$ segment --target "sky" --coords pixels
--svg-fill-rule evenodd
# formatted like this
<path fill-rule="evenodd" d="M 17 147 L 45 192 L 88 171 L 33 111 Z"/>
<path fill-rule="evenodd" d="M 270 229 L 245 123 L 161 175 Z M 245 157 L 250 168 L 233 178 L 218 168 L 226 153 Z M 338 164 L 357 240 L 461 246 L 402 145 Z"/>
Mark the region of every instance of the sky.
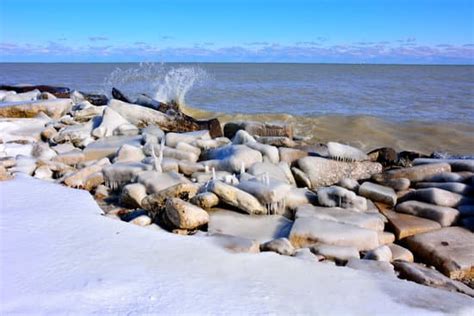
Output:
<path fill-rule="evenodd" d="M 222 62 L 299 62 L 344 63 L 474 64 L 474 0 L 316 0 L 312 1 L 296 0 L 212 0 L 154 0 L 67 0 L 0 0 L 0 62 L 135 62 L 139 61 Z"/>

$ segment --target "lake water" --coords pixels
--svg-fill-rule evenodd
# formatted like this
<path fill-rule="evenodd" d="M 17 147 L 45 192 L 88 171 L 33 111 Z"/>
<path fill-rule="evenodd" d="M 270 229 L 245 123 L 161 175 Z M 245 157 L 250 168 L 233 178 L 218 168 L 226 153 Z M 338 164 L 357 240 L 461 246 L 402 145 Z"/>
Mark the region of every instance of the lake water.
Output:
<path fill-rule="evenodd" d="M 463 154 L 474 154 L 474 66 L 373 65 L 305 64 L 241 64 L 235 63 L 141 64 L 0 64 L 0 84 L 17 84 L 22 83 L 58 85 L 89 92 L 109 93 L 113 85 L 132 97 L 142 92 L 161 100 L 177 99 L 186 104 L 188 113 L 199 116 L 218 116 L 224 121 L 234 119 L 251 119 L 263 121 L 283 120 L 294 124 L 299 134 L 311 137 L 313 141 L 337 140 L 369 149 L 379 146 L 393 146 L 400 150 L 441 151 Z"/>

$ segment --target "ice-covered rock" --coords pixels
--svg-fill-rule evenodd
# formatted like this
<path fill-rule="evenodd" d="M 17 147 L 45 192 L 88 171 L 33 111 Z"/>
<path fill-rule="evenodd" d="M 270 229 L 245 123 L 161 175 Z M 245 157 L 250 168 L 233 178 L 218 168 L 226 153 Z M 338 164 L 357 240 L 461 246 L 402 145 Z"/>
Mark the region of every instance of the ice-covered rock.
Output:
<path fill-rule="evenodd" d="M 295 249 L 292 244 L 291 244 L 287 238 L 279 238 L 264 243 L 260 245 L 260 251 L 264 252 L 266 251 L 270 251 L 275 252 L 281 255 L 292 256 L 295 254 Z"/>
<path fill-rule="evenodd" d="M 319 204 L 323 206 L 331 207 L 354 208 L 360 211 L 367 211 L 367 202 L 365 198 L 358 196 L 353 192 L 338 186 L 332 186 L 330 187 L 322 187 L 317 190 L 318 200 Z"/>
<path fill-rule="evenodd" d="M 363 196 L 373 201 L 384 203 L 393 206 L 397 203 L 397 196 L 395 192 L 392 188 L 384 186 L 369 182 L 365 182 L 360 186 L 358 191 L 359 195 Z"/>
<path fill-rule="evenodd" d="M 11 118 L 34 118 L 42 112 L 44 113 L 53 119 L 58 119 L 66 113 L 71 110 L 72 106 L 72 101 L 69 99 L 56 99 L 52 100 L 24 101 L 3 103 L 0 109 L 0 117 Z M 12 95 L 11 97 L 16 96 Z"/>
<path fill-rule="evenodd" d="M 359 259 L 360 255 L 358 249 L 352 246 L 331 245 L 320 243 L 316 243 L 310 247 L 311 252 L 317 255 L 320 255 L 329 260 L 333 260 L 344 263 L 350 259 L 355 258 Z"/>
<path fill-rule="evenodd" d="M 221 181 L 212 181 L 209 186 L 209 190 L 216 194 L 222 202 L 235 207 L 249 214 L 254 215 L 263 215 L 267 214 L 267 209 L 263 207 L 261 203 L 252 195 L 231 185 L 226 184 Z"/>
<path fill-rule="evenodd" d="M 442 225 L 440 226 L 450 226 L 457 221 L 459 215 L 459 211 L 455 209 L 450 207 L 440 206 L 422 202 L 416 201 L 407 201 L 402 203 L 401 203 L 396 206 L 396 211 L 429 219 L 436 221 Z"/>
<path fill-rule="evenodd" d="M 387 245 L 383 245 L 371 250 L 370 250 L 365 254 L 364 259 L 368 260 L 372 260 L 390 262 L 392 261 L 392 253 L 390 248 Z"/>
<path fill-rule="evenodd" d="M 166 201 L 166 215 L 171 222 L 178 228 L 182 229 L 191 230 L 195 229 L 203 225 L 208 223 L 209 219 L 208 213 L 204 210 L 188 202 L 182 200 L 178 198 L 168 198 Z"/>

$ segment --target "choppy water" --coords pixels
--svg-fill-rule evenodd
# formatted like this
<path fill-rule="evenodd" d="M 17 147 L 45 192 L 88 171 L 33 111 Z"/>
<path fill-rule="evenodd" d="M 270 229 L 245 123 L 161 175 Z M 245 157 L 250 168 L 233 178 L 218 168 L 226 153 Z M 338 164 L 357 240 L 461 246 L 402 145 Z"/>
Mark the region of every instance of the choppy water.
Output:
<path fill-rule="evenodd" d="M 187 104 L 189 112 L 195 115 L 206 116 L 219 115 L 224 121 L 230 119 L 283 120 L 294 123 L 300 134 L 311 137 L 315 141 L 338 140 L 369 149 L 379 146 L 393 146 L 400 149 L 430 152 L 435 150 L 461 154 L 474 154 L 474 66 L 367 65 L 297 64 L 215 64 L 149 64 L 145 65 L 131 64 L 0 64 L 0 83 L 24 83 L 61 85 L 85 91 L 109 93 L 112 85 L 131 95 L 144 92 L 158 99 L 179 99 Z"/>

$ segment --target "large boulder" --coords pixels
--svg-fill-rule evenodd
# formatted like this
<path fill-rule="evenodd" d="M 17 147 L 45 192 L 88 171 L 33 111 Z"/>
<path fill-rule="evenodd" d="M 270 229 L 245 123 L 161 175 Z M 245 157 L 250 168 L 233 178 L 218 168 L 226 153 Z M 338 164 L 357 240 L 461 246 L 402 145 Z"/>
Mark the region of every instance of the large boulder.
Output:
<path fill-rule="evenodd" d="M 305 157 L 298 160 L 298 164 L 300 169 L 307 174 L 311 182 L 312 188 L 317 188 L 323 186 L 328 186 L 336 183 L 345 178 L 352 178 L 357 180 L 370 178 L 374 174 L 380 173 L 382 170 L 382 164 L 367 161 L 357 162 L 345 162 L 322 158 L 320 157 Z"/>
<path fill-rule="evenodd" d="M 262 154 L 258 151 L 250 148 L 244 145 L 229 145 L 218 148 L 209 150 L 204 154 L 205 160 L 219 160 L 218 169 L 236 173 L 240 172 L 249 168 L 255 163 L 264 161 L 263 160 Z"/>
<path fill-rule="evenodd" d="M 433 265 L 445 275 L 453 279 L 469 279 L 474 277 L 474 234 L 464 228 L 458 227 L 447 227 L 438 230 L 424 233 L 413 236 L 406 239 L 407 247 L 412 251 L 416 258 L 427 264 Z"/>
<path fill-rule="evenodd" d="M 209 219 L 208 213 L 204 210 L 188 202 L 182 200 L 178 198 L 168 198 L 166 202 L 166 215 L 170 222 L 174 224 L 177 228 L 181 229 L 192 230 L 204 225 L 208 223 Z"/>

